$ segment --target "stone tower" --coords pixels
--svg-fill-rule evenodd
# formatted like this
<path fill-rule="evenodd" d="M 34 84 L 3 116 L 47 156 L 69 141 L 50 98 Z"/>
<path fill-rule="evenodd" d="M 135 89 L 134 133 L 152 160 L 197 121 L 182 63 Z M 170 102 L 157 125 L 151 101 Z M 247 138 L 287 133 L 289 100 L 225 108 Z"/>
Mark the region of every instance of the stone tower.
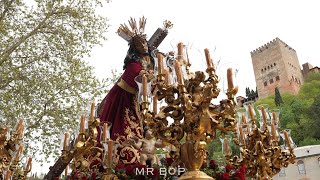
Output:
<path fill-rule="evenodd" d="M 299 61 L 297 57 L 296 51 L 278 38 L 275 39 L 251 52 L 251 56 L 259 98 L 263 98 L 274 94 L 277 86 L 282 94 L 286 92 L 293 94 L 297 94 L 303 81 L 303 76 L 300 67 Z"/>

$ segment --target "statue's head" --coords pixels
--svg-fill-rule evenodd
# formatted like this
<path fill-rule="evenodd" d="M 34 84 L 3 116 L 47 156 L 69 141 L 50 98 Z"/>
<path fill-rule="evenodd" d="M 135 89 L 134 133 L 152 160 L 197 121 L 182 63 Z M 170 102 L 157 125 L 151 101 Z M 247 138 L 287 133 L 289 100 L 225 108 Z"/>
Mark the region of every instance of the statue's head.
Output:
<path fill-rule="evenodd" d="M 121 24 L 117 31 L 118 35 L 127 41 L 131 48 L 138 51 L 138 53 L 144 54 L 142 53 L 148 53 L 148 46 L 146 38 L 146 34 L 144 33 L 146 21 L 146 18 L 143 17 L 139 19 L 139 21 L 138 25 L 135 19 L 131 17 L 129 21 L 128 20 L 129 26 L 129 27 L 125 24 Z"/>
<path fill-rule="evenodd" d="M 144 58 L 141 58 L 149 54 L 148 42 L 146 39 L 146 34 L 144 34 L 145 24 L 146 24 L 146 20 L 144 17 L 140 18 L 138 25 L 136 21 L 136 20 L 131 17 L 129 21 L 128 20 L 129 26 L 125 24 L 121 24 L 117 31 L 118 35 L 127 41 L 129 45 L 129 49 L 126 56 L 124 63 L 124 69 L 126 69 L 126 67 L 129 62 L 136 61 L 140 61 Z"/>
<path fill-rule="evenodd" d="M 152 131 L 150 127 L 149 126 L 145 126 L 144 129 L 144 133 L 143 131 L 144 137 L 144 138 L 148 139 L 152 139 L 153 137 Z"/>
<path fill-rule="evenodd" d="M 130 43 L 130 47 L 132 47 L 132 48 L 135 52 L 135 53 L 141 57 L 145 55 L 148 55 L 148 49 L 149 51 L 148 45 L 148 41 L 147 43 L 146 36 L 144 35 L 137 35 L 133 37 Z"/>
<path fill-rule="evenodd" d="M 118 35 L 127 41 L 129 45 L 130 46 L 126 56 L 125 61 L 124 69 L 126 69 L 127 64 L 132 61 L 140 61 L 145 58 L 142 58 L 150 55 L 149 54 L 149 53 L 157 48 L 162 41 L 166 36 L 167 34 L 167 30 L 172 27 L 172 23 L 170 21 L 166 21 L 164 22 L 164 26 L 162 29 L 160 28 L 156 31 L 148 41 L 145 33 L 143 32 L 145 31 L 146 19 L 145 17 L 140 18 L 138 23 L 132 16 L 128 22 L 129 26 L 125 24 L 121 24 L 117 31 Z M 151 68 L 152 67 L 154 63 L 153 61 L 153 57 L 150 56 L 150 60 L 146 63 L 151 64 Z"/>

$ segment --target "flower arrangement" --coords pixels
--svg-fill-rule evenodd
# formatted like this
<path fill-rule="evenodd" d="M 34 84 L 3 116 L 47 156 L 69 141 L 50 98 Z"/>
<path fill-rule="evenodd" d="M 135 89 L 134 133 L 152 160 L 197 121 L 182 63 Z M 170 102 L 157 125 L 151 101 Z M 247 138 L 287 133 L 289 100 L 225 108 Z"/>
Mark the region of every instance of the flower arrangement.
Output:
<path fill-rule="evenodd" d="M 147 172 L 147 166 L 136 163 L 128 165 L 127 165 L 120 163 L 115 167 L 115 171 L 117 175 L 120 180 L 131 180 L 138 179 L 136 180 L 153 179 L 159 179 L 159 171 L 155 168 L 154 168 L 150 171 L 149 169 Z"/>
<path fill-rule="evenodd" d="M 245 180 L 246 169 L 245 166 L 242 165 L 237 169 L 230 165 L 222 166 L 218 166 L 215 162 L 214 160 L 210 160 L 209 163 L 210 164 L 206 167 L 202 167 L 201 170 L 202 171 L 206 173 L 208 175 L 216 179 L 217 180 Z"/>
<path fill-rule="evenodd" d="M 99 169 L 93 169 L 90 171 L 83 172 L 79 171 L 73 172 L 69 175 L 65 177 L 61 178 L 56 177 L 54 180 L 58 180 L 62 179 L 65 180 L 98 180 L 102 179 L 103 175 L 103 172 L 100 172 Z"/>

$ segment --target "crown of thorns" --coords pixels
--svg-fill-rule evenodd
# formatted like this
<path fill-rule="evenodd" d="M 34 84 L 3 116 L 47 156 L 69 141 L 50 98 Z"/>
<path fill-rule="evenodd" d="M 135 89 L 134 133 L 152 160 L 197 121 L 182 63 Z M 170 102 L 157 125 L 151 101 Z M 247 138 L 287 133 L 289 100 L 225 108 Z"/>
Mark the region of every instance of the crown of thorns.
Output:
<path fill-rule="evenodd" d="M 129 24 L 129 26 L 125 24 L 121 24 L 117 31 L 117 34 L 124 39 L 129 43 L 131 43 L 133 38 L 141 39 L 146 39 L 146 34 L 144 34 L 146 22 L 146 19 L 143 15 L 143 17 L 139 19 L 139 23 L 137 23 L 137 22 L 134 18 L 130 17 Z M 161 43 L 167 35 L 168 33 L 168 29 L 171 29 L 173 25 L 171 21 L 165 20 L 163 23 L 163 27 L 157 29 L 148 41 L 148 45 L 150 49 L 151 50 L 156 49 Z"/>
<path fill-rule="evenodd" d="M 139 19 L 139 23 L 137 24 L 136 20 L 134 18 L 130 17 L 130 21 L 129 19 L 128 22 L 130 27 L 127 26 L 127 24 L 121 24 L 117 31 L 118 35 L 124 39 L 128 42 L 130 42 L 134 36 L 138 36 L 145 37 L 146 35 L 144 34 L 146 21 L 146 19 L 143 15 L 143 17 Z"/>

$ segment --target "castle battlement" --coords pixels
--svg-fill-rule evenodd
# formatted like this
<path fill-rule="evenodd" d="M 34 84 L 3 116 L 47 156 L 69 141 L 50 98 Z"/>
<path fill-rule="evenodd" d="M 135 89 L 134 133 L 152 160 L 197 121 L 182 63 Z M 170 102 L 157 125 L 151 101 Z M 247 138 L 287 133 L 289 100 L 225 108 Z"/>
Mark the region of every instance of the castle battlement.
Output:
<path fill-rule="evenodd" d="M 295 53 L 295 50 L 284 42 L 277 37 L 276 38 L 271 41 L 270 41 L 267 43 L 254 50 L 250 52 L 252 54 L 250 55 L 255 55 L 260 53 L 272 46 L 276 44 L 277 43 L 281 43 L 290 50 L 294 51 Z"/>
<path fill-rule="evenodd" d="M 278 37 L 279 42 L 280 42 L 286 47 L 290 50 L 291 50 L 295 52 L 296 52 L 294 49 L 280 39 Z"/>
<path fill-rule="evenodd" d="M 297 94 L 303 81 L 303 77 L 302 72 L 300 69 L 299 61 L 297 56 L 295 50 L 288 45 L 277 37 L 276 38 L 251 52 L 251 57 L 256 83 L 258 93 L 260 98 L 264 98 L 269 96 L 274 95 L 275 87 L 278 87 L 281 93 L 286 92 L 292 94 Z"/>

